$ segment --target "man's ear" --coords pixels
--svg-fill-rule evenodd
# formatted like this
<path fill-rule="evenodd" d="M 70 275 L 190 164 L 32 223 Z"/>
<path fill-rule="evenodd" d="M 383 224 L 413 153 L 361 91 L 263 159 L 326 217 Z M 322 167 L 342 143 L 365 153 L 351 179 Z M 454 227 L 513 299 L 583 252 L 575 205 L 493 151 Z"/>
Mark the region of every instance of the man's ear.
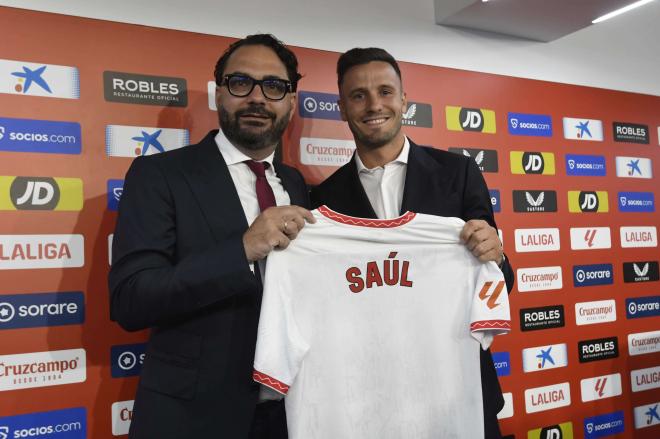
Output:
<path fill-rule="evenodd" d="M 347 119 L 346 114 L 341 95 L 340 96 L 337 102 L 339 107 L 341 118 L 343 121 L 347 121 Z"/>
<path fill-rule="evenodd" d="M 216 85 L 215 92 L 215 101 L 216 107 L 218 110 L 221 106 L 221 96 L 220 90 L 221 92 L 221 87 Z"/>
<path fill-rule="evenodd" d="M 289 122 L 291 121 L 296 111 L 297 105 L 297 92 L 294 92 L 289 94 L 288 98 L 290 99 L 291 110 L 289 116 Z"/>

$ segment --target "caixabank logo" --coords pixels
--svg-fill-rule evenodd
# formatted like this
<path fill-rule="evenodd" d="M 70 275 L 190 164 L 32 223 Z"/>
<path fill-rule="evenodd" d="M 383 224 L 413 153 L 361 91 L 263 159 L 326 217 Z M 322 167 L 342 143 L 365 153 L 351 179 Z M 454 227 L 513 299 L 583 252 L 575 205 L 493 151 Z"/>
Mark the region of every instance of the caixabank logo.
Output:
<path fill-rule="evenodd" d="M 475 162 L 481 171 L 482 172 L 498 172 L 499 168 L 497 151 L 488 149 L 465 148 L 459 147 L 449 147 L 447 151 L 468 157 L 473 158 Z"/>
<path fill-rule="evenodd" d="M 409 126 L 432 128 L 433 124 L 432 119 L 432 107 L 430 104 L 415 102 L 409 102 L 406 110 L 402 115 L 402 125 Z"/>
<path fill-rule="evenodd" d="M 589 176 L 593 177 L 606 175 L 606 162 L 604 156 L 588 155 L 566 154 L 565 158 L 566 166 L 566 174 L 570 176 Z"/>
<path fill-rule="evenodd" d="M 188 102 L 186 80 L 182 78 L 159 76 L 110 71 L 104 71 L 103 76 L 105 100 L 111 102 L 178 107 L 186 107 Z"/>
<path fill-rule="evenodd" d="M 525 373 L 534 372 L 557 368 L 566 367 L 568 362 L 566 343 L 562 343 L 558 344 L 526 348 L 522 350 L 523 366 L 523 370 Z"/>
<path fill-rule="evenodd" d="M 559 424 L 551 425 L 540 428 L 535 429 L 528 431 L 527 439 L 573 439 L 573 428 L 571 422 L 564 422 Z"/>
<path fill-rule="evenodd" d="M 123 191 L 124 180 L 112 179 L 107 181 L 107 206 L 108 210 L 113 211 L 118 211 L 120 199 Z"/>
<path fill-rule="evenodd" d="M 622 433 L 625 431 L 624 417 L 624 412 L 622 411 L 615 412 L 591 417 L 584 418 L 584 439 L 595 439 Z"/>
<path fill-rule="evenodd" d="M 628 334 L 628 351 L 630 356 L 643 355 L 660 352 L 660 330 L 641 333 Z"/>
<path fill-rule="evenodd" d="M 512 174 L 522 175 L 525 174 L 551 175 L 555 175 L 555 158 L 553 153 L 549 152 L 538 152 L 510 151 L 510 164 Z"/>
<path fill-rule="evenodd" d="M 51 177 L 0 176 L 0 210 L 43 210 L 66 211 L 81 211 L 83 206 L 83 184 L 80 178 Z"/>
<path fill-rule="evenodd" d="M 446 106 L 445 108 L 447 129 L 453 131 L 462 131 L 479 132 L 492 134 L 496 133 L 496 126 L 495 111 L 487 109 L 471 108 L 455 106 Z"/>
<path fill-rule="evenodd" d="M 650 192 L 619 192 L 617 197 L 619 210 L 621 212 L 655 212 L 654 197 L 654 193 Z"/>
<path fill-rule="evenodd" d="M 62 235 L 0 235 L 0 270 L 17 269 L 62 268 L 75 268 L 84 266 L 84 235 Z"/>
<path fill-rule="evenodd" d="M 87 439 L 87 416 L 86 409 L 82 407 L 76 407 L 51 411 L 0 417 L 0 439 L 13 439 L 30 438 L 47 439 L 51 438 L 56 439 Z"/>
<path fill-rule="evenodd" d="M 660 388 L 660 365 L 648 368 L 640 369 L 631 371 L 630 375 L 631 379 L 631 388 L 633 392 L 640 392 Z"/>
<path fill-rule="evenodd" d="M 511 368 L 510 353 L 508 352 L 493 352 L 492 355 L 494 365 L 498 376 L 506 376 L 510 375 Z"/>
<path fill-rule="evenodd" d="M 524 393 L 525 395 L 525 404 L 527 413 L 534 413 L 571 405 L 570 384 L 567 382 L 535 388 L 526 389 Z"/>
<path fill-rule="evenodd" d="M 579 341 L 578 344 L 578 354 L 579 362 L 583 363 L 616 358 L 619 356 L 618 337 L 607 337 L 605 338 L 594 339 Z"/>
<path fill-rule="evenodd" d="M 568 204 L 569 212 L 574 213 L 583 213 L 587 212 L 596 213 L 605 213 L 609 212 L 609 203 L 607 191 L 568 191 Z"/>
<path fill-rule="evenodd" d="M 83 324 L 85 316 L 84 296 L 82 292 L 59 292 L 57 293 L 41 293 L 0 295 L 0 329 L 10 329 Z"/>
<path fill-rule="evenodd" d="M 552 120 L 549 115 L 537 114 L 515 113 L 510 112 L 508 115 L 508 130 L 510 135 L 551 137 L 553 132 L 552 127 Z"/>
<path fill-rule="evenodd" d="M 0 391 L 42 387 L 84 382 L 86 378 L 86 353 L 84 349 L 69 349 L 64 350 L 5 355 L 0 355 Z"/>
<path fill-rule="evenodd" d="M 111 347 L 111 351 L 110 355 L 111 359 L 111 374 L 113 378 L 116 378 L 132 376 L 138 376 L 141 372 L 145 357 L 146 343 L 141 343 L 137 344 L 117 345 Z"/>
<path fill-rule="evenodd" d="M 298 103 L 299 115 L 304 118 L 312 118 L 330 120 L 342 120 L 338 102 L 339 98 L 337 94 L 303 91 L 302 90 L 298 92 Z"/>
<path fill-rule="evenodd" d="M 106 152 L 108 156 L 133 158 L 139 156 L 151 155 L 180 148 L 189 144 L 189 132 L 185 129 L 179 129 L 114 125 L 108 125 L 106 128 Z"/>
<path fill-rule="evenodd" d="M 638 261 L 636 262 L 624 262 L 623 266 L 624 282 L 628 283 L 639 282 L 651 282 L 660 280 L 659 266 L 658 261 Z"/>
<path fill-rule="evenodd" d="M 565 117 L 563 119 L 564 139 L 587 141 L 603 141 L 603 130 L 602 121 L 599 120 Z"/>
<path fill-rule="evenodd" d="M 581 392 L 581 398 L 582 402 L 587 402 L 604 399 L 621 395 L 622 391 L 621 375 L 618 373 L 613 374 L 582 379 L 580 382 Z"/>
<path fill-rule="evenodd" d="M 655 426 L 660 425 L 660 411 L 659 413 L 660 402 L 654 402 L 654 403 L 638 406 L 634 408 L 634 421 L 636 429 L 641 429 Z"/>
<path fill-rule="evenodd" d="M 520 309 L 519 313 L 520 319 L 520 330 L 524 332 L 527 331 L 548 329 L 561 327 L 565 327 L 564 309 L 563 305 L 554 305 L 550 306 Z"/>
<path fill-rule="evenodd" d="M 498 190 L 493 189 L 489 190 L 490 199 L 492 207 L 494 213 L 499 213 L 501 210 L 501 202 L 500 191 Z"/>
<path fill-rule="evenodd" d="M 0 59 L 0 93 L 5 93 L 17 95 L 47 97 L 71 99 L 78 99 L 80 95 L 79 73 L 77 68 L 66 66 Z"/>
<path fill-rule="evenodd" d="M 608 285 L 613 283 L 613 268 L 612 264 L 592 264 L 590 265 L 579 265 L 573 266 L 573 278 L 575 287 L 580 287 L 604 285 Z"/>
<path fill-rule="evenodd" d="M 626 301 L 626 310 L 627 318 L 629 319 L 660 316 L 660 296 L 645 296 L 647 297 L 627 298 Z"/>
<path fill-rule="evenodd" d="M 652 168 L 652 161 L 648 158 L 622 156 L 617 156 L 615 159 L 617 177 L 624 178 L 631 178 L 650 179 L 653 177 Z"/>
<path fill-rule="evenodd" d="M 82 143 L 81 128 L 79 123 L 73 122 L 7 118 L 0 118 L 0 151 L 42 153 L 81 154 Z"/>
<path fill-rule="evenodd" d="M 655 226 L 626 226 L 620 228 L 620 232 L 621 248 L 634 248 L 657 247 L 658 244 L 657 239 L 657 230 Z"/>
<path fill-rule="evenodd" d="M 613 122 L 613 135 L 614 141 L 619 142 L 649 144 L 649 129 L 647 125 L 638 124 L 622 122 Z"/>
<path fill-rule="evenodd" d="M 557 196 L 555 191 L 551 190 L 514 190 L 512 194 L 514 207 L 514 212 L 525 213 L 532 213 L 557 212 Z"/>

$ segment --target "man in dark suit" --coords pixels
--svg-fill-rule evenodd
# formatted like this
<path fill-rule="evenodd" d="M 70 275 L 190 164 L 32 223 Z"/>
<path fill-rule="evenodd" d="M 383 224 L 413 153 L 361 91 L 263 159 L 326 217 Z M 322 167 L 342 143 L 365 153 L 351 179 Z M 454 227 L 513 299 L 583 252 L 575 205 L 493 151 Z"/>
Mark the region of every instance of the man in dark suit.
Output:
<path fill-rule="evenodd" d="M 495 261 L 503 271 L 509 292 L 513 285 L 513 272 L 503 253 L 492 211 L 488 189 L 475 162 L 466 157 L 431 148 L 418 146 L 408 139 L 401 130 L 402 113 L 406 111 L 407 104 L 398 65 L 392 56 L 381 48 L 351 49 L 340 57 L 337 67 L 341 114 L 353 133 L 357 148 L 355 157 L 311 192 L 313 206 L 324 204 L 334 210 L 347 215 L 369 218 L 393 218 L 406 211 L 442 216 L 463 218 L 466 222 L 460 237 L 480 261 Z M 504 403 L 490 351 L 481 351 L 481 372 L 486 438 L 501 438 L 497 416 Z"/>
<path fill-rule="evenodd" d="M 109 279 L 111 317 L 127 330 L 152 329 L 137 392 L 129 437 L 136 439 L 229 438 L 287 438 L 283 403 L 260 389 L 251 378 L 266 256 L 274 248 L 285 248 L 312 216 L 303 206 L 309 207 L 305 182 L 299 172 L 273 160 L 274 151 L 295 109 L 298 74 L 296 56 L 271 35 L 252 35 L 232 44 L 218 61 L 215 71 L 217 108 L 222 131 L 211 131 L 199 144 L 135 160 L 127 173 L 113 243 L 113 259 Z"/>

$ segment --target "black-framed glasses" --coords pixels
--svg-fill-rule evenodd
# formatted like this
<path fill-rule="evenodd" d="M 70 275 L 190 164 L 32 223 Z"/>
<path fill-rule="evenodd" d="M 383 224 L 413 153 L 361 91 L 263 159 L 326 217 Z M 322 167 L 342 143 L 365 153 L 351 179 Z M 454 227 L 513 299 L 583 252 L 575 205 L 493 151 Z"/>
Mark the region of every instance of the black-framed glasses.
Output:
<path fill-rule="evenodd" d="M 229 74 L 224 76 L 222 81 L 221 86 L 226 86 L 230 94 L 236 97 L 244 97 L 249 95 L 253 90 L 255 85 L 259 85 L 264 96 L 268 99 L 278 101 L 283 99 L 287 93 L 294 92 L 293 84 L 287 80 L 276 78 L 269 78 L 258 80 L 243 74 Z"/>

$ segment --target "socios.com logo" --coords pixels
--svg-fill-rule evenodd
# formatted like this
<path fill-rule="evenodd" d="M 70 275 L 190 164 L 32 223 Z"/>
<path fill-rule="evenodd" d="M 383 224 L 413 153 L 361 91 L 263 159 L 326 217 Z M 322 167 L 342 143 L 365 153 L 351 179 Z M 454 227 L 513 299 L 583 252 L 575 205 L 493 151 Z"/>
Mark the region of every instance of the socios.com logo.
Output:
<path fill-rule="evenodd" d="M 330 120 L 341 120 L 341 115 L 338 103 L 339 96 L 335 94 L 313 92 L 299 91 L 298 96 L 299 101 L 298 103 L 299 113 L 301 117 L 308 118 L 314 118 Z"/>
<path fill-rule="evenodd" d="M 24 438 L 28 439 L 33 438 L 43 439 L 50 438 L 75 439 L 85 439 L 87 436 L 87 426 L 86 424 L 87 416 L 85 408 L 80 407 L 78 408 L 71 408 L 46 412 L 32 413 L 13 416 L 0 417 L 0 439 L 20 439 Z"/>
<path fill-rule="evenodd" d="M 112 179 L 107 181 L 107 202 L 108 210 L 117 211 L 119 207 L 119 202 L 121 198 L 123 191 L 124 180 L 118 180 Z"/>
<path fill-rule="evenodd" d="M 552 118 L 548 115 L 517 113 L 508 113 L 508 128 L 511 135 L 533 136 L 550 137 L 552 136 Z"/>
<path fill-rule="evenodd" d="M 590 417 L 584 419 L 584 435 L 585 439 L 599 438 L 625 432 L 624 415 L 623 411 L 617 412 Z"/>
<path fill-rule="evenodd" d="M 619 211 L 624 212 L 655 212 L 654 201 L 654 194 L 651 192 L 619 192 L 618 195 L 619 207 Z"/>
<path fill-rule="evenodd" d="M 81 126 L 75 122 L 68 122 L 41 120 L 6 118 L 0 118 L 0 151 L 47 153 L 80 154 L 82 145 Z"/>

